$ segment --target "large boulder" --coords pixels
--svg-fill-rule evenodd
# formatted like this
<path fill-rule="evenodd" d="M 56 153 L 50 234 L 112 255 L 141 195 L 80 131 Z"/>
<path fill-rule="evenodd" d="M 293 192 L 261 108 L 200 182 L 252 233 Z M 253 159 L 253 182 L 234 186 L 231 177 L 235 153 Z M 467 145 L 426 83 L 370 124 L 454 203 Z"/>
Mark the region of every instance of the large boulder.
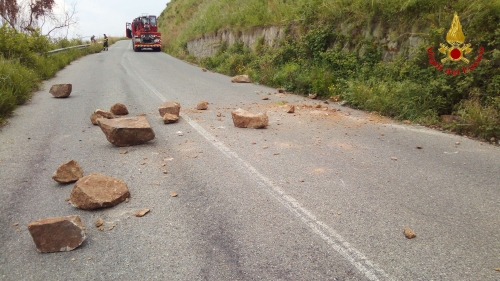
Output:
<path fill-rule="evenodd" d="M 100 118 L 98 121 L 100 127 L 109 142 L 117 146 L 122 147 L 137 145 L 147 142 L 155 138 L 155 134 L 146 118 L 142 116 L 138 117 L 119 118 L 111 119 Z"/>
<path fill-rule="evenodd" d="M 81 209 L 90 210 L 115 206 L 130 197 L 130 193 L 126 184 L 123 180 L 105 175 L 96 173 L 93 173 L 80 179 L 76 182 L 70 196 L 70 200 L 73 205 Z"/>
<path fill-rule="evenodd" d="M 75 160 L 71 160 L 69 161 L 64 163 L 59 166 L 54 173 L 52 177 L 54 180 L 60 183 L 67 183 L 76 181 L 82 177 L 83 177 L 83 170 Z"/>
<path fill-rule="evenodd" d="M 79 216 L 67 216 L 63 217 L 58 217 L 48 218 L 28 223 L 28 229 L 32 237 L 38 251 L 44 253 L 70 251 L 80 246 L 86 238 L 86 230 Z"/>
<path fill-rule="evenodd" d="M 165 101 L 167 102 L 163 102 L 158 108 L 160 116 L 162 117 L 166 114 L 164 113 L 169 113 L 173 115 L 179 116 L 180 112 L 180 103 L 173 101 Z"/>
<path fill-rule="evenodd" d="M 232 77 L 231 82 L 234 83 L 250 83 L 252 82 L 249 76 L 247 75 L 239 75 Z"/>
<path fill-rule="evenodd" d="M 90 119 L 93 125 L 98 125 L 97 119 L 101 118 L 111 119 L 115 118 L 114 114 L 109 111 L 104 110 L 100 109 L 96 109 L 92 115 L 91 114 Z"/>
<path fill-rule="evenodd" d="M 117 103 L 110 107 L 110 112 L 115 115 L 125 115 L 129 114 L 129 112 L 127 108 L 124 104 L 120 103 Z"/>
<path fill-rule="evenodd" d="M 268 116 L 264 113 L 262 113 L 254 114 L 240 108 L 239 109 L 232 111 L 232 116 L 233 122 L 236 127 L 245 128 L 264 128 L 269 125 L 268 124 Z"/>
<path fill-rule="evenodd" d="M 49 91 L 54 97 L 59 98 L 68 98 L 72 91 L 72 84 L 54 84 L 56 85 L 52 85 Z"/>

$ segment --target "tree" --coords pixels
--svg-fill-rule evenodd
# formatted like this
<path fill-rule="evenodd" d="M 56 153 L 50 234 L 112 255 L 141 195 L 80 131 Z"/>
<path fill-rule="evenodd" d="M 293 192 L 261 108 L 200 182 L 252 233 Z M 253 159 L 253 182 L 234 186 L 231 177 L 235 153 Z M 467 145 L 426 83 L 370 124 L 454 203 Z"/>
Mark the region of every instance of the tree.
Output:
<path fill-rule="evenodd" d="M 45 35 L 48 36 L 54 31 L 59 29 L 68 28 L 78 22 L 74 17 L 76 9 L 76 4 L 72 4 L 72 9 L 68 11 L 64 10 L 61 16 L 54 13 L 54 9 L 56 6 L 55 0 L 0 0 L 0 15 L 2 24 L 6 23 L 18 31 L 28 33 L 33 33 L 38 28 L 46 27 L 48 31 Z"/>

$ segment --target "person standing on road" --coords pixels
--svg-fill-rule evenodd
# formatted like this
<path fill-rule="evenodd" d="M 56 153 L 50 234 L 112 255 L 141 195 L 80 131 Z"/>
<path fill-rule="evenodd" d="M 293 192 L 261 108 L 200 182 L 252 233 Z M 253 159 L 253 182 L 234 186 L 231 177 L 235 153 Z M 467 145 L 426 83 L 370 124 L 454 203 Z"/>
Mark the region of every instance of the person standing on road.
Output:
<path fill-rule="evenodd" d="M 104 35 L 103 50 L 106 51 L 108 51 L 108 38 L 105 33 Z"/>
<path fill-rule="evenodd" d="M 95 38 L 95 37 L 93 34 L 91 37 L 91 43 L 96 43 Z"/>

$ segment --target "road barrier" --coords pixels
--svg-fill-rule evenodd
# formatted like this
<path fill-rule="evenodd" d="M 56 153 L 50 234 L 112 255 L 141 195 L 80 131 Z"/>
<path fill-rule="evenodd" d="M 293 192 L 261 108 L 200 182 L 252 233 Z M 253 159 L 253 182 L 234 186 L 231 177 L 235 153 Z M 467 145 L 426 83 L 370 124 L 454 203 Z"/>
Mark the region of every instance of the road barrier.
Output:
<path fill-rule="evenodd" d="M 85 48 L 90 46 L 90 44 L 85 44 L 83 45 L 72 46 L 70 47 L 57 49 L 47 52 L 47 54 L 52 54 L 57 53 L 71 49 L 75 49 L 76 48 L 80 49 Z"/>

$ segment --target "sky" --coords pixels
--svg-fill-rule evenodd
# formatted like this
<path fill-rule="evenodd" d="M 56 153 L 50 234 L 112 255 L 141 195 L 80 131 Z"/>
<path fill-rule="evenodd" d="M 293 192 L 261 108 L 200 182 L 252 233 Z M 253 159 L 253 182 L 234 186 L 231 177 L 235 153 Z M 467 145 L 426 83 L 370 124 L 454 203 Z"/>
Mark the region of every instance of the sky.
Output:
<path fill-rule="evenodd" d="M 104 33 L 108 36 L 121 37 L 125 36 L 125 26 L 126 22 L 130 22 L 135 18 L 145 13 L 158 16 L 166 8 L 166 4 L 171 0 L 145 0 L 141 1 L 125 0 L 56 0 L 57 8 L 53 10 L 58 14 L 63 13 L 64 9 L 71 10 L 74 3 L 76 5 L 76 12 L 75 17 L 78 21 L 77 25 L 70 29 L 68 33 L 68 38 L 81 38 L 87 41 L 93 34 L 98 38 L 102 38 Z M 61 36 L 67 36 L 65 31 L 63 35 L 60 31 Z"/>

